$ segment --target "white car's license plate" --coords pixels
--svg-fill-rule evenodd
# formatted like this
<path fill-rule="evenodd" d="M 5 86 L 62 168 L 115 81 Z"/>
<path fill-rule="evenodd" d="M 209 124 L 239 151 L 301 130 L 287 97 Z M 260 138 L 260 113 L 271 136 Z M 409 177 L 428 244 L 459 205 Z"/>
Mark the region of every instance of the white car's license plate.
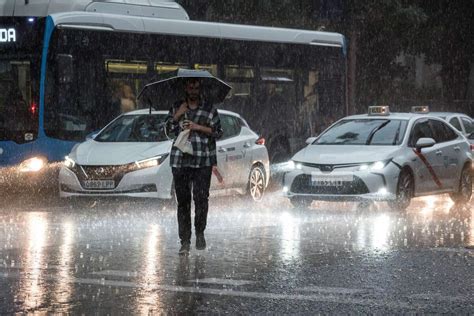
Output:
<path fill-rule="evenodd" d="M 312 185 L 317 186 L 341 186 L 346 183 L 354 181 L 353 180 L 353 175 L 324 175 L 317 173 L 312 173 L 311 177 L 311 181 Z"/>
<path fill-rule="evenodd" d="M 84 187 L 87 189 L 114 189 L 115 187 L 115 181 L 113 180 L 86 180 L 84 183 Z"/>

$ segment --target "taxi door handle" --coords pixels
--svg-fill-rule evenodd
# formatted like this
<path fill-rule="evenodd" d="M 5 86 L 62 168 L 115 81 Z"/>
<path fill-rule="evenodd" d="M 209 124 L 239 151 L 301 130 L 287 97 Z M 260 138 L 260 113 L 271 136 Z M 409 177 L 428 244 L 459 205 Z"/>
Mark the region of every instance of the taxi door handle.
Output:
<path fill-rule="evenodd" d="M 248 142 L 247 142 L 242 146 L 245 148 L 250 148 L 251 146 L 252 145 Z"/>
<path fill-rule="evenodd" d="M 222 148 L 222 147 L 218 149 L 218 152 L 223 153 L 227 152 L 227 149 L 226 148 Z"/>
<path fill-rule="evenodd" d="M 455 146 L 453 149 L 456 151 L 460 151 L 460 147 L 459 146 Z"/>
<path fill-rule="evenodd" d="M 439 150 L 435 152 L 437 154 L 435 155 L 441 156 L 443 152 L 440 150 Z"/>

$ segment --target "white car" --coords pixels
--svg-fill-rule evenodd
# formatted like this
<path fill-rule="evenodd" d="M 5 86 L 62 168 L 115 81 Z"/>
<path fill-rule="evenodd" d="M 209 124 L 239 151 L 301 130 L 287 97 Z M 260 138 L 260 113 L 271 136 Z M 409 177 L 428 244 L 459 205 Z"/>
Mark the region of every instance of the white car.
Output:
<path fill-rule="evenodd" d="M 295 205 L 306 206 L 313 200 L 358 201 L 363 200 L 387 201 L 391 207 L 398 209 L 406 209 L 409 205 L 412 197 L 444 193 L 449 193 L 455 202 L 467 202 L 471 199 L 472 189 L 471 168 L 473 157 L 470 146 L 465 137 L 443 120 L 433 116 L 410 113 L 390 113 L 388 106 L 369 107 L 369 114 L 349 116 L 338 121 L 317 138 L 310 138 L 306 147 L 294 155 L 290 164 L 291 170 L 285 174 L 283 192 Z"/>
<path fill-rule="evenodd" d="M 165 133 L 163 126 L 167 112 L 161 111 L 137 110 L 121 115 L 115 119 L 91 139 L 75 146 L 65 160 L 59 175 L 59 188 L 61 197 L 83 196 L 122 196 L 170 199 L 174 196 L 173 181 L 169 158 L 172 142 Z M 269 181 L 270 173 L 268 153 L 263 139 L 251 130 L 245 121 L 236 113 L 218 110 L 224 132 L 223 137 L 217 141 L 218 172 L 224 178 L 220 183 L 214 175 L 211 181 L 211 195 L 217 195 L 237 193 L 248 194 L 256 201 L 261 200 Z"/>
<path fill-rule="evenodd" d="M 448 122 L 465 136 L 471 144 L 474 150 L 474 120 L 465 114 L 449 112 L 432 112 L 429 114 L 443 119 Z"/>

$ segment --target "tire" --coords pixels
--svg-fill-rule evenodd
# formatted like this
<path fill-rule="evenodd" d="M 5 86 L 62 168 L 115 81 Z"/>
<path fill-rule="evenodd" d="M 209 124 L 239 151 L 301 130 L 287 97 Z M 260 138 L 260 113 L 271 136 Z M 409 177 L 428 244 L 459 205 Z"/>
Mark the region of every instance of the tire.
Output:
<path fill-rule="evenodd" d="M 249 176 L 248 188 L 247 191 L 249 196 L 253 201 L 258 202 L 262 200 L 266 188 L 266 184 L 265 173 L 263 167 L 256 165 L 252 167 Z"/>
<path fill-rule="evenodd" d="M 288 155 L 288 151 L 285 146 L 281 143 L 280 142 L 273 146 L 272 146 L 270 150 L 269 150 L 271 154 L 270 159 L 271 164 L 274 164 L 284 162 L 288 160 L 289 159 Z"/>
<path fill-rule="evenodd" d="M 459 181 L 458 191 L 450 194 L 450 196 L 452 200 L 455 204 L 465 204 L 469 202 L 471 198 L 472 194 L 472 178 L 469 166 L 466 165 L 463 169 L 461 173 L 461 175 Z"/>
<path fill-rule="evenodd" d="M 289 199 L 294 208 L 297 208 L 308 209 L 311 205 L 313 201 L 311 198 L 301 197 L 291 197 Z"/>
<path fill-rule="evenodd" d="M 400 211 L 405 211 L 409 206 L 414 195 L 414 180 L 412 175 L 407 169 L 403 169 L 400 173 L 397 185 L 396 199 L 392 201 L 387 202 L 390 208 Z"/>

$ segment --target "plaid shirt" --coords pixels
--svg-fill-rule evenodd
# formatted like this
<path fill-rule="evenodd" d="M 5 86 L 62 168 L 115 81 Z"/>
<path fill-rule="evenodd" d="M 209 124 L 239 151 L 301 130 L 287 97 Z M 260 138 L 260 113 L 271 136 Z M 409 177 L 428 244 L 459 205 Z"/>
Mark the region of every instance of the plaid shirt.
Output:
<path fill-rule="evenodd" d="M 193 151 L 192 155 L 183 153 L 173 145 L 170 154 L 170 161 L 171 167 L 179 168 L 186 167 L 197 168 L 213 166 L 217 165 L 216 148 L 216 139 L 219 139 L 223 133 L 221 126 L 220 119 L 217 110 L 212 105 L 205 102 L 201 102 L 196 110 L 189 109 L 186 115 L 188 120 L 192 121 L 197 124 L 212 128 L 212 134 L 210 135 L 195 131 L 191 131 L 189 135 L 189 139 L 192 145 Z M 174 115 L 179 108 L 183 101 L 175 102 L 173 107 L 169 111 L 166 121 L 167 123 L 166 127 L 169 134 L 177 137 L 182 130 L 178 122 L 173 119 Z M 184 120 L 184 114 L 179 120 Z"/>

